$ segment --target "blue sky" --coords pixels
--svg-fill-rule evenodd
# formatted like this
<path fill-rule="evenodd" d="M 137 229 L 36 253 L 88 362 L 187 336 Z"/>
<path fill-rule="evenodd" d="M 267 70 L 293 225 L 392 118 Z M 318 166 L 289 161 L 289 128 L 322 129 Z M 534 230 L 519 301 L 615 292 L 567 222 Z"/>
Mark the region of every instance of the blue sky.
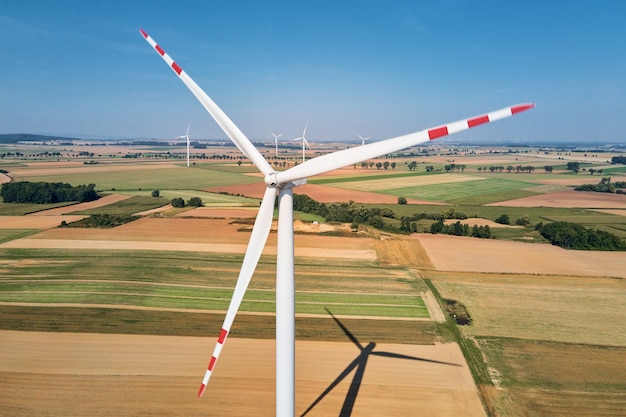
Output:
<path fill-rule="evenodd" d="M 0 0 L 0 133 L 38 133 L 94 138 L 149 138 L 170 139 L 183 134 L 190 120 L 192 138 L 224 138 L 221 131 L 190 93 L 139 34 L 139 27 L 147 31 L 253 140 L 270 140 L 269 132 L 284 133 L 284 139 L 300 136 L 305 121 L 309 123 L 307 137 L 311 140 L 358 140 L 358 134 L 377 140 L 415 131 L 523 102 L 536 102 L 538 108 L 515 117 L 460 134 L 460 138 L 489 140 L 495 144 L 504 140 L 626 142 L 626 24 L 626 2 L 611 0 L 531 0 L 520 2 L 487 0 L 393 1 L 210 1 L 68 1 Z"/>

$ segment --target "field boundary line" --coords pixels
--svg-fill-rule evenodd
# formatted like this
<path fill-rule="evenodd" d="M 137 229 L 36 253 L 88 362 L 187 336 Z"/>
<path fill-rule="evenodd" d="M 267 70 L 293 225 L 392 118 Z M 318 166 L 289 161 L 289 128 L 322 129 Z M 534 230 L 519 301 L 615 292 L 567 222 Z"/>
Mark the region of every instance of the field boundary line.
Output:
<path fill-rule="evenodd" d="M 32 303 L 10 302 L 0 302 L 0 306 L 29 307 L 93 308 L 116 309 L 153 311 L 211 314 L 225 315 L 226 311 L 220 310 L 187 309 L 177 308 L 167 308 L 108 304 L 94 304 L 72 303 Z M 432 318 L 423 318 L 403 317 L 381 316 L 338 315 L 337 315 L 335 317 L 342 319 L 384 320 L 395 321 L 432 321 Z M 326 318 L 330 320 L 333 319 L 325 314 L 300 313 L 296 313 L 296 318 Z M 253 312 L 239 311 L 237 315 L 262 316 L 275 317 L 275 312 Z"/>

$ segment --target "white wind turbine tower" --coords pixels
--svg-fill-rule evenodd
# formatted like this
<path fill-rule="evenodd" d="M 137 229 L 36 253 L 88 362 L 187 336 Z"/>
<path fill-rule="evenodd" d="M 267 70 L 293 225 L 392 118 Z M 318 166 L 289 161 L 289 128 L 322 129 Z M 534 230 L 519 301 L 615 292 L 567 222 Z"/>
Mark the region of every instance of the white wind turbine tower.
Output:
<path fill-rule="evenodd" d="M 190 165 L 190 143 L 189 134 L 190 126 L 190 122 L 189 122 L 186 134 L 178 137 L 176 138 L 186 138 L 186 142 L 187 160 L 187 167 L 191 166 Z"/>
<path fill-rule="evenodd" d="M 278 138 L 282 136 L 283 135 L 282 133 L 277 135 L 272 132 L 270 132 L 274 138 L 275 146 L 275 156 L 278 157 Z"/>
<path fill-rule="evenodd" d="M 219 336 L 198 394 L 202 396 L 220 354 L 246 290 L 263 250 L 271 228 L 275 201 L 278 195 L 278 222 L 276 274 L 276 415 L 282 417 L 295 415 L 295 297 L 294 264 L 293 203 L 292 188 L 306 183 L 306 178 L 324 173 L 406 148 L 480 125 L 511 116 L 532 108 L 535 104 L 519 104 L 478 116 L 358 147 L 350 148 L 316 157 L 284 171 L 275 171 L 251 142 L 215 103 L 145 31 L 140 30 L 143 36 L 200 102 L 236 146 L 263 173 L 266 189 L 253 228 L 235 289 Z"/>
<path fill-rule="evenodd" d="M 310 148 L 309 144 L 305 137 L 306 132 L 308 125 L 308 121 L 305 125 L 302 136 L 291 140 L 292 141 L 302 141 L 302 162 L 305 162 L 305 147 L 309 147 L 310 150 Z"/>
<path fill-rule="evenodd" d="M 365 145 L 365 142 L 369 139 L 371 138 L 369 137 L 365 137 L 365 138 L 360 135 L 357 136 L 361 139 L 361 146 Z"/>

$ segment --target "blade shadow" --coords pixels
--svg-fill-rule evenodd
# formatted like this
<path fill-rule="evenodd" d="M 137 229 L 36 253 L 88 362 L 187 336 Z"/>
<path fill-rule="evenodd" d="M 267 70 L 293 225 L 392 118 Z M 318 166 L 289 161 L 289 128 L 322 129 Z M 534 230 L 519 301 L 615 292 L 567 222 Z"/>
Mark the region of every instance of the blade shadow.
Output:
<path fill-rule="evenodd" d="M 339 417 L 350 417 L 355 404 L 365 371 L 368 359 L 372 355 L 407 360 L 427 362 L 451 366 L 462 366 L 458 364 L 428 359 L 390 352 L 380 351 L 374 351 L 377 343 L 371 342 L 364 347 L 359 341 L 339 319 L 335 317 L 331 311 L 326 308 L 327 312 L 333 319 L 352 343 L 356 345 L 360 352 L 358 356 L 343 370 L 301 415 L 301 417 L 305 416 L 319 403 L 340 383 L 355 369 L 355 372 L 351 382 L 339 415 Z"/>

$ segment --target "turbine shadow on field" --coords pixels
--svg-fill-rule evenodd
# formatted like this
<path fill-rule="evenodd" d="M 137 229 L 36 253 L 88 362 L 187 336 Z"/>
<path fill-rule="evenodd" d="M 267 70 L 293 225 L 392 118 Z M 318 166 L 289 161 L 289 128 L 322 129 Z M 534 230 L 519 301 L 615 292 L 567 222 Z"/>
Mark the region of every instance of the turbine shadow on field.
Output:
<path fill-rule="evenodd" d="M 365 373 L 365 368 L 368 360 L 371 355 L 407 360 L 428 362 L 433 363 L 452 366 L 462 366 L 457 364 L 428 359 L 382 351 L 375 351 L 376 343 L 371 341 L 364 347 L 358 340 L 346 327 L 339 319 L 334 316 L 330 310 L 326 308 L 328 313 L 342 330 L 352 343 L 356 345 L 360 353 L 317 398 L 301 415 L 301 417 L 305 416 L 345 378 L 354 370 L 356 370 L 340 412 L 339 417 L 350 417 Z"/>

